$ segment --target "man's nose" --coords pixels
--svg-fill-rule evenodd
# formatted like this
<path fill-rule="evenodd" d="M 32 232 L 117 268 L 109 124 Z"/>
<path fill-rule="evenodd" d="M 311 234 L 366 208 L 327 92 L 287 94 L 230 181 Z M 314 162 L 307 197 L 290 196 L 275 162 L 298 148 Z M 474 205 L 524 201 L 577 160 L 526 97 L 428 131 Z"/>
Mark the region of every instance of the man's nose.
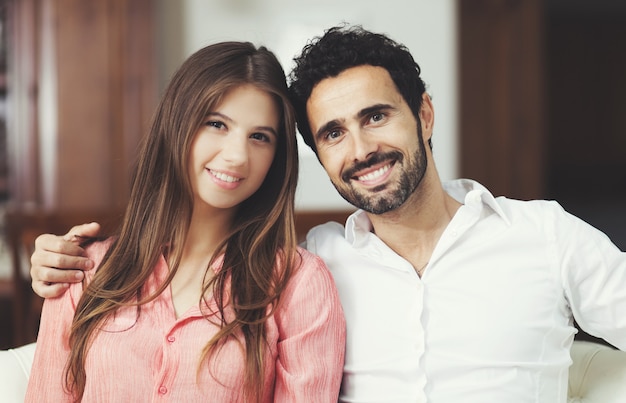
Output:
<path fill-rule="evenodd" d="M 356 161 L 361 161 L 365 160 L 372 154 L 377 152 L 379 147 L 377 140 L 370 134 L 369 134 L 363 130 L 357 130 L 359 131 L 354 131 L 351 137 L 352 138 L 353 152 L 353 159 Z"/>

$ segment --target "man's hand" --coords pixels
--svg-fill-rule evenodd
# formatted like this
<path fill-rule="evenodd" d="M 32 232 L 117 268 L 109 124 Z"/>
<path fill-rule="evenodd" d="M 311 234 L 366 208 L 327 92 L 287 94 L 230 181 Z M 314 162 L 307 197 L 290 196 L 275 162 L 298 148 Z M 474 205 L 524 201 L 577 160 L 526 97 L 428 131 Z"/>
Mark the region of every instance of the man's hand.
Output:
<path fill-rule="evenodd" d="M 60 236 L 49 234 L 40 235 L 35 242 L 35 250 L 31 257 L 31 267 L 30 272 L 32 280 L 32 287 L 36 294 L 45 298 L 57 297 L 63 294 L 71 283 L 79 282 L 84 278 L 83 270 L 91 270 L 95 264 L 86 257 L 84 249 L 79 246 L 84 237 L 94 237 L 100 232 L 100 225 L 96 223 L 90 223 L 73 227 L 67 234 Z"/>

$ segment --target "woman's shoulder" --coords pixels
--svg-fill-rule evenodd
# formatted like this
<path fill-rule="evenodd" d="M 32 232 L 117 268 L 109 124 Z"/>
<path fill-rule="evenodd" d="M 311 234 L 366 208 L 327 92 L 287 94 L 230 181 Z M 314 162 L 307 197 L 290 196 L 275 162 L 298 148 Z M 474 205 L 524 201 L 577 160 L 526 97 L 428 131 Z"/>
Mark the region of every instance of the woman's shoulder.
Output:
<path fill-rule="evenodd" d="M 307 311 L 315 312 L 315 316 L 322 315 L 323 311 L 341 312 L 340 300 L 333 277 L 323 260 L 318 256 L 302 248 L 298 248 L 295 253 L 294 262 L 294 269 L 289 280 L 288 284 L 281 297 L 283 303 L 281 307 L 279 316 L 294 310 L 302 311 L 303 309 Z"/>
<path fill-rule="evenodd" d="M 294 269 L 292 275 L 292 283 L 311 282 L 323 282 L 332 281 L 332 276 L 323 260 L 315 254 L 301 247 L 297 247 L 293 259 L 293 265 Z"/>
<path fill-rule="evenodd" d="M 113 241 L 113 237 L 109 237 L 111 238 L 92 240 L 83 246 L 86 253 L 87 257 L 93 260 L 98 263 L 102 260 L 107 251 L 110 247 Z"/>
<path fill-rule="evenodd" d="M 94 262 L 94 269 L 84 271 L 84 281 L 70 284 L 69 291 L 66 295 L 75 303 L 78 301 L 86 285 L 90 283 L 98 269 L 99 266 L 103 258 L 110 246 L 113 240 L 110 238 L 106 239 L 89 239 L 82 243 L 82 246 L 85 251 L 85 256 Z"/>
<path fill-rule="evenodd" d="M 317 255 L 302 247 L 298 246 L 296 250 L 296 254 L 301 263 L 301 267 L 302 267 L 306 270 L 327 270 L 325 262 Z"/>
<path fill-rule="evenodd" d="M 113 242 L 113 238 L 112 237 L 105 239 L 91 240 L 86 243 L 83 247 L 85 251 L 87 257 L 94 262 L 94 269 L 87 272 L 89 278 L 93 277 L 108 250 Z"/>

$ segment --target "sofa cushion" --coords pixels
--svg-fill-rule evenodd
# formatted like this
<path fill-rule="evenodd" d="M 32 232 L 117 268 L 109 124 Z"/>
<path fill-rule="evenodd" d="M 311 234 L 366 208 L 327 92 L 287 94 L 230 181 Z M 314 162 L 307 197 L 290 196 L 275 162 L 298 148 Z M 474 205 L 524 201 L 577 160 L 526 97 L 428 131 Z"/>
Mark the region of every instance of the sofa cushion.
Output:
<path fill-rule="evenodd" d="M 36 344 L 33 343 L 13 349 L 5 350 L 0 350 L 0 381 L 2 385 L 0 401 L 8 403 L 17 402 L 23 402 L 35 352 Z"/>
<path fill-rule="evenodd" d="M 577 341 L 572 344 L 571 353 L 573 363 L 569 371 L 569 378 L 568 403 L 574 403 L 584 402 L 589 403 L 626 403 L 626 353 L 601 344 L 587 341 Z"/>

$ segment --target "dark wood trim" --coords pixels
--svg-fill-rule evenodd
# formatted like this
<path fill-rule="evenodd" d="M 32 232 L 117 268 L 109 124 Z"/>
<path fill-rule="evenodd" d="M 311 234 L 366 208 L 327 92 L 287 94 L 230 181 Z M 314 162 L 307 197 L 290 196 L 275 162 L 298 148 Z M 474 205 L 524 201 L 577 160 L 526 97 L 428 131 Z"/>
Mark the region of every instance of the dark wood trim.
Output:
<path fill-rule="evenodd" d="M 315 226 L 331 221 L 335 221 L 343 225 L 349 215 L 355 211 L 301 211 L 296 213 L 295 221 L 296 225 L 296 230 L 299 242 L 304 241 L 308 231 Z"/>
<path fill-rule="evenodd" d="M 462 0 L 457 3 L 459 7 L 460 89 L 460 175 L 478 180 L 487 186 L 494 194 L 522 198 L 541 198 L 544 192 L 543 174 L 544 170 L 543 154 L 544 128 L 542 82 L 542 0 Z"/>

